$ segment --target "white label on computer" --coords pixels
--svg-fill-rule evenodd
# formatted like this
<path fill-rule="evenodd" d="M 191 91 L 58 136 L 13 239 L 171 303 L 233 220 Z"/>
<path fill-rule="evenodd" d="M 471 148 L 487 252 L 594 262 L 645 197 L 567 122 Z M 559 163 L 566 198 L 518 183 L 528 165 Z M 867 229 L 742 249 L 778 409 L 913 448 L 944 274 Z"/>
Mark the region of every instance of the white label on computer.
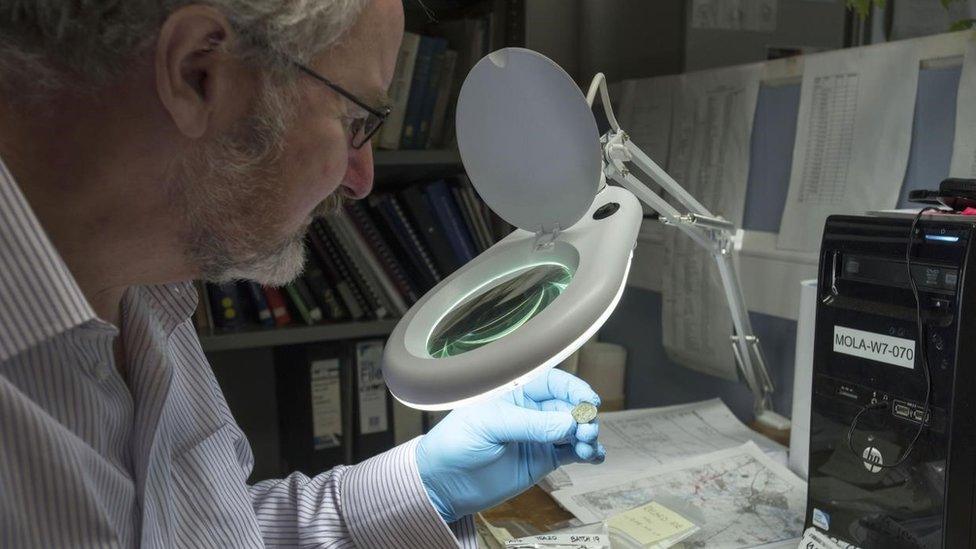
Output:
<path fill-rule="evenodd" d="M 914 369 L 916 342 L 912 340 L 839 326 L 834 326 L 833 350 L 836 352 L 910 369 Z"/>

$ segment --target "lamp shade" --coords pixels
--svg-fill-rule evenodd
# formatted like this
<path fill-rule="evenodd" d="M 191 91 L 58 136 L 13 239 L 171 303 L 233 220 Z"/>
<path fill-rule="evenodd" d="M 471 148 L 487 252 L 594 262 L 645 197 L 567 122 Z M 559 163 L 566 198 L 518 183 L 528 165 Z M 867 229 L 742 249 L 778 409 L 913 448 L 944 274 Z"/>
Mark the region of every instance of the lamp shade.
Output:
<path fill-rule="evenodd" d="M 632 193 L 617 187 L 600 187 L 602 159 L 595 121 L 579 88 L 554 62 L 530 50 L 510 48 L 489 55 L 474 67 L 463 85 L 457 109 L 457 135 L 463 162 L 471 180 L 489 208 L 519 228 L 429 290 L 399 321 L 385 346 L 383 370 L 390 392 L 406 405 L 425 410 L 444 410 L 490 398 L 522 384 L 566 358 L 595 333 L 611 314 L 623 293 L 642 217 L 642 209 Z"/>

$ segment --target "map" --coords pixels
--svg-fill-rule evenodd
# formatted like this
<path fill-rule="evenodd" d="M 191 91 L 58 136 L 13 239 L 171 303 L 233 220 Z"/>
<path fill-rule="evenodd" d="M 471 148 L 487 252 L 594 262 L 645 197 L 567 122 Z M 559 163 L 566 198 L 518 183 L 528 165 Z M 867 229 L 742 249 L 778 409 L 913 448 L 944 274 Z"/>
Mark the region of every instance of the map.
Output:
<path fill-rule="evenodd" d="M 557 501 L 585 523 L 603 520 L 638 506 L 655 501 L 680 514 L 700 527 L 700 531 L 682 542 L 682 547 L 735 548 L 753 547 L 799 537 L 802 533 L 806 495 L 806 484 L 786 468 L 772 460 L 751 441 L 738 447 L 703 455 L 666 466 L 649 469 L 640 474 L 607 479 L 599 485 L 576 486 L 551 494 Z"/>

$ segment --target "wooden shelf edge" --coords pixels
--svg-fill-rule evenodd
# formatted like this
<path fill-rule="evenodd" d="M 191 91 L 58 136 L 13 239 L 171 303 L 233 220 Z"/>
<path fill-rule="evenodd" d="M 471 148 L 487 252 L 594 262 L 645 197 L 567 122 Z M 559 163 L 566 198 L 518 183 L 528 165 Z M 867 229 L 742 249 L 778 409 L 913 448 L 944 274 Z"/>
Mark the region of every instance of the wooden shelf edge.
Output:
<path fill-rule="evenodd" d="M 459 152 L 453 149 L 445 149 L 443 150 L 378 150 L 374 152 L 374 166 L 379 167 L 427 166 L 450 165 L 461 165 L 461 160 Z"/>
<path fill-rule="evenodd" d="M 310 326 L 299 326 L 282 328 L 255 329 L 209 334 L 200 334 L 201 345 L 205 352 L 211 352 L 260 348 L 316 342 L 333 341 L 383 336 L 388 336 L 396 325 L 397 319 L 387 320 L 325 324 Z"/>

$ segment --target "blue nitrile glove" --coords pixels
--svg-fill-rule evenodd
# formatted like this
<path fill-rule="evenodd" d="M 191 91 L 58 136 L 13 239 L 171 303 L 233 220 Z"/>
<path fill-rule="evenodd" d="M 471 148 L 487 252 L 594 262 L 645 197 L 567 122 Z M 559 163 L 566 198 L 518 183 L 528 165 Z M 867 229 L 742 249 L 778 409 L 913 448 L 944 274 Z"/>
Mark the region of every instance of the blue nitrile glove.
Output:
<path fill-rule="evenodd" d="M 416 454 L 420 477 L 433 504 L 445 521 L 449 522 L 493 506 L 526 490 L 560 465 L 575 462 L 602 462 L 607 451 L 597 442 L 598 426 L 597 422 L 578 425 L 569 413 L 573 406 L 585 400 L 599 406 L 600 398 L 585 382 L 561 370 L 552 369 L 522 387 L 491 401 L 454 410 L 420 440 Z"/>

